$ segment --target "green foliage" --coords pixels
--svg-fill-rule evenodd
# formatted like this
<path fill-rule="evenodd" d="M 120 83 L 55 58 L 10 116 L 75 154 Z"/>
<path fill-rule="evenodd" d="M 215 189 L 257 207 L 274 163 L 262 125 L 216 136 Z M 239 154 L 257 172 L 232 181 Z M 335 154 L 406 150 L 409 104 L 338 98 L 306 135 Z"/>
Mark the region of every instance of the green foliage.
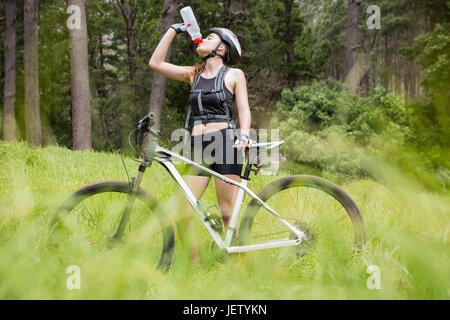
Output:
<path fill-rule="evenodd" d="M 67 13 L 62 9 L 67 2 L 63 0 L 53 0 L 52 2 L 40 6 L 39 35 L 40 44 L 39 47 L 39 84 L 41 92 L 40 102 L 43 138 L 45 144 L 57 143 L 63 145 L 72 145 L 71 108 L 70 77 L 69 44 L 69 37 L 66 25 Z"/>
<path fill-rule="evenodd" d="M 311 42 L 304 49 L 308 48 L 313 52 L 314 58 L 313 58 L 316 74 L 322 76 L 325 74 L 332 76 L 339 81 L 345 76 L 342 72 L 344 66 L 343 53 L 345 38 L 345 27 L 347 16 L 346 1 L 341 0 L 331 1 L 326 1 L 308 0 L 300 2 L 300 10 L 304 13 L 304 17 L 306 24 L 306 33 L 311 33 L 313 37 Z"/>
<path fill-rule="evenodd" d="M 398 96 L 386 92 L 385 88 L 377 88 L 372 96 L 362 97 L 349 93 L 341 83 L 330 79 L 325 83 L 315 81 L 309 86 L 301 86 L 283 90 L 281 99 L 277 104 L 277 112 L 271 127 L 280 129 L 280 135 L 287 143 L 284 151 L 289 159 L 301 164 L 307 164 L 322 171 L 339 173 L 351 176 L 361 176 L 374 175 L 370 164 L 373 159 L 385 159 L 401 165 L 410 174 L 435 189 L 439 183 L 433 173 L 440 166 L 445 166 L 446 152 L 434 149 L 434 160 L 430 162 L 430 155 L 425 152 L 435 143 L 441 141 L 438 129 L 428 129 L 424 125 L 424 120 L 431 125 L 435 119 L 433 115 L 426 112 L 426 106 L 409 106 Z"/>
<path fill-rule="evenodd" d="M 398 169 L 386 168 L 381 172 L 390 178 L 386 184 L 364 179 L 341 185 L 357 203 L 363 215 L 368 235 L 367 247 L 363 252 L 352 254 L 338 243 L 319 249 L 314 249 L 302 258 L 294 259 L 291 248 L 274 249 L 232 256 L 223 263 L 211 257 L 211 240 L 200 221 L 194 219 L 194 226 L 199 238 L 200 264 L 194 265 L 183 259 L 177 238 L 175 249 L 175 260 L 171 270 L 164 273 L 151 268 L 145 242 L 128 237 L 123 244 L 113 249 L 99 252 L 84 242 L 74 250 L 63 242 L 56 248 L 49 243 L 48 224 L 58 206 L 69 194 L 86 184 L 105 179 L 126 180 L 119 154 L 87 151 L 73 151 L 52 145 L 42 148 L 31 147 L 24 143 L 9 144 L 0 141 L 0 205 L 2 212 L 0 219 L 0 277 L 2 281 L 0 288 L 0 298 L 5 299 L 448 299 L 449 276 L 448 233 L 448 213 L 450 206 L 450 196 L 427 192 L 404 178 Z M 170 204 L 177 188 L 163 168 L 155 164 L 147 170 L 142 182 L 143 187 L 151 193 L 163 204 Z M 71 265 L 78 265 L 81 270 L 81 290 L 68 290 L 66 285 L 68 277 L 67 268 Z M 369 290 L 366 284 L 370 275 L 366 268 L 371 264 L 379 266 L 381 273 L 381 290 Z M 277 177 L 259 175 L 250 181 L 249 187 L 256 191 Z M 202 199 L 207 203 L 216 201 L 214 184 L 210 184 Z M 130 173 L 137 172 L 137 164 L 125 157 Z"/>
<path fill-rule="evenodd" d="M 376 88 L 374 96 L 362 98 L 347 91 L 342 83 L 330 79 L 325 83 L 315 81 L 309 86 L 300 86 L 292 90 L 287 89 L 283 90 L 281 99 L 277 104 L 276 124 L 291 120 L 297 123 L 296 127 L 311 134 L 319 134 L 331 127 L 336 127 L 347 136 L 355 138 L 359 143 L 367 143 L 373 133 L 382 133 L 389 121 L 398 124 L 404 132 L 408 131 L 403 127 L 407 124 L 408 113 L 402 100 L 397 96 L 388 93 L 382 88 Z"/>
<path fill-rule="evenodd" d="M 422 36 L 418 37 L 414 49 L 420 60 L 423 67 L 426 72 L 426 76 L 423 82 L 425 86 L 431 93 L 432 101 L 431 107 L 435 108 L 436 115 L 435 119 L 442 131 L 439 139 L 445 147 L 450 147 L 450 116 L 449 112 L 450 100 L 450 58 L 449 54 L 450 50 L 450 22 L 443 24 L 437 24 L 432 31 Z"/>
<path fill-rule="evenodd" d="M 419 36 L 416 40 L 416 51 L 420 57 L 420 61 L 427 74 L 426 78 L 424 82 L 427 87 L 432 87 L 449 88 L 450 78 L 450 23 L 444 24 L 437 24 L 433 30 L 425 35 Z"/>
<path fill-rule="evenodd" d="M 136 72 L 133 79 L 129 78 L 125 21 L 118 6 L 114 1 L 107 3 L 100 1 L 90 1 L 87 8 L 88 20 L 89 46 L 91 81 L 93 136 L 93 148 L 103 150 L 116 150 L 123 146 L 129 132 L 139 117 L 148 112 L 147 108 L 151 86 L 151 78 L 148 73 L 148 57 L 158 41 L 159 17 L 161 10 L 160 5 L 151 5 L 147 2 L 139 2 L 134 9 L 135 18 L 133 34 L 136 45 L 133 55 L 133 63 L 136 67 Z"/>

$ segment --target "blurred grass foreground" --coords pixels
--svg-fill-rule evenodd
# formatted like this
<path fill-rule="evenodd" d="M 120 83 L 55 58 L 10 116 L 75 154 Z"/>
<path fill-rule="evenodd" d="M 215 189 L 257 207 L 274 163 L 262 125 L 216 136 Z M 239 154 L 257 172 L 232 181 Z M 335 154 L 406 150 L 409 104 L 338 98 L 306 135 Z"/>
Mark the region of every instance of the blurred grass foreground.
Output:
<path fill-rule="evenodd" d="M 31 147 L 24 143 L 9 144 L 0 141 L 0 299 L 450 299 L 450 271 L 448 238 L 449 228 L 450 196 L 445 191 L 429 191 L 394 167 L 385 164 L 376 166 L 380 179 L 363 177 L 338 181 L 357 203 L 364 217 L 368 236 L 367 248 L 359 254 L 348 254 L 340 252 L 338 243 L 330 247 L 317 249 L 294 261 L 283 259 L 283 248 L 234 256 L 224 261 L 212 258 L 210 253 L 211 239 L 196 219 L 196 227 L 200 235 L 200 265 L 191 265 L 175 247 L 175 258 L 171 269 L 165 273 L 152 268 L 145 253 L 145 243 L 127 245 L 100 253 L 85 247 L 75 250 L 61 248 L 55 250 L 48 246 L 47 231 L 48 224 L 56 208 L 71 193 L 85 184 L 107 179 L 127 180 L 119 154 L 86 151 L 78 152 L 55 146 L 40 148 Z M 160 202 L 167 203 L 176 191 L 176 187 L 162 167 L 155 165 L 144 176 L 142 187 L 157 197 Z M 68 285 L 68 267 L 78 265 L 80 273 L 80 288 L 71 290 Z M 250 182 L 250 188 L 255 191 L 278 176 L 259 175 Z M 204 197 L 209 202 L 215 202 L 214 183 L 210 185 Z M 124 158 L 129 170 L 133 175 L 138 165 L 129 158 Z M 379 286 L 370 286 L 374 270 L 378 270 Z M 279 175 L 308 173 L 290 168 L 291 172 L 280 172 Z"/>

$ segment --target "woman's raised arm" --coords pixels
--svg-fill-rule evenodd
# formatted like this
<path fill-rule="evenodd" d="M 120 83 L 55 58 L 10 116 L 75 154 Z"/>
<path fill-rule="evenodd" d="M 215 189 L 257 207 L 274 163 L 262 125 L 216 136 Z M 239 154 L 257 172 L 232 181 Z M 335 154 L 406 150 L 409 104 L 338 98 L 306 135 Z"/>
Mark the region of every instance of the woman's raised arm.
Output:
<path fill-rule="evenodd" d="M 247 87 L 247 83 L 245 75 L 243 71 L 239 69 L 235 69 L 236 77 L 235 91 L 236 105 L 238 112 L 240 128 L 241 134 L 246 134 L 247 136 L 250 134 L 251 120 L 251 114 L 248 99 Z"/>
<path fill-rule="evenodd" d="M 157 46 L 149 62 L 149 66 L 155 71 L 160 74 L 168 78 L 175 80 L 191 83 L 191 76 L 194 71 L 194 66 L 179 66 L 166 62 L 165 59 L 168 49 L 171 43 L 176 36 L 176 32 L 173 28 L 169 28 Z"/>

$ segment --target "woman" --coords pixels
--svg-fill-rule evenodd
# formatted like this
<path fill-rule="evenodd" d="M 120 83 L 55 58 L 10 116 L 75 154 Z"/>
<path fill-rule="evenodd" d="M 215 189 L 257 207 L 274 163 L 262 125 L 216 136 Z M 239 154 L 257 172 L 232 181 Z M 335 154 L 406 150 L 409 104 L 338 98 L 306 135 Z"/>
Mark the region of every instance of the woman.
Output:
<path fill-rule="evenodd" d="M 177 34 L 186 33 L 186 27 L 182 22 L 171 26 L 158 44 L 150 60 L 149 65 L 153 70 L 168 78 L 186 82 L 195 87 L 190 96 L 190 106 L 193 114 L 194 124 L 191 132 L 193 145 L 199 141 L 203 151 L 211 139 L 212 143 L 218 137 L 223 138 L 216 141 L 221 142 L 223 159 L 232 154 L 233 162 L 227 161 L 223 163 L 215 158 L 211 169 L 235 181 L 239 181 L 243 163 L 239 159 L 240 150 L 250 145 L 249 134 L 251 122 L 251 116 L 248 101 L 246 79 L 242 70 L 235 68 L 225 68 L 224 64 L 231 65 L 240 60 L 241 50 L 237 37 L 229 30 L 224 28 L 211 28 L 209 36 L 199 44 L 196 51 L 203 61 L 200 65 L 190 66 L 178 66 L 164 61 L 169 46 Z M 178 219 L 177 225 L 180 236 L 185 244 L 192 250 L 191 258 L 198 263 L 198 246 L 194 236 L 192 221 L 192 208 L 183 197 L 178 197 L 177 209 Z M 227 226 L 231 217 L 233 207 L 238 188 L 219 179 L 215 178 L 216 193 L 224 225 Z M 210 176 L 192 175 L 192 173 L 182 176 L 197 199 L 201 197 L 209 184 Z M 235 138 L 227 134 L 232 123 L 231 118 L 232 108 L 234 101 L 238 110 L 240 129 L 240 135 L 234 144 L 227 143 L 231 138 L 233 143 Z M 214 90 L 217 76 L 223 74 L 224 70 L 228 70 L 225 74 L 223 79 L 224 99 L 220 100 L 219 95 L 201 90 Z M 181 211 L 185 215 L 180 215 Z"/>

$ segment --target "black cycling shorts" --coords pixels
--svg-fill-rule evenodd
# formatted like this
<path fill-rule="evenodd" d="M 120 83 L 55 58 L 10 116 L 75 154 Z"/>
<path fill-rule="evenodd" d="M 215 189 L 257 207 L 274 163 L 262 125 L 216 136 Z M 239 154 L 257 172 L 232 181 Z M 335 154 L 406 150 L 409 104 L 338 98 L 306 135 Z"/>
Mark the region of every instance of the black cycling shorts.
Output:
<path fill-rule="evenodd" d="M 220 174 L 230 174 L 241 175 L 243 165 L 244 157 L 241 150 L 233 147 L 234 143 L 237 138 L 235 135 L 235 130 L 226 128 L 221 130 L 201 135 L 196 135 L 191 137 L 191 148 L 187 157 L 196 162 Z M 187 165 L 184 174 L 188 175 L 207 176 L 211 176 L 210 174 L 192 165 Z"/>

